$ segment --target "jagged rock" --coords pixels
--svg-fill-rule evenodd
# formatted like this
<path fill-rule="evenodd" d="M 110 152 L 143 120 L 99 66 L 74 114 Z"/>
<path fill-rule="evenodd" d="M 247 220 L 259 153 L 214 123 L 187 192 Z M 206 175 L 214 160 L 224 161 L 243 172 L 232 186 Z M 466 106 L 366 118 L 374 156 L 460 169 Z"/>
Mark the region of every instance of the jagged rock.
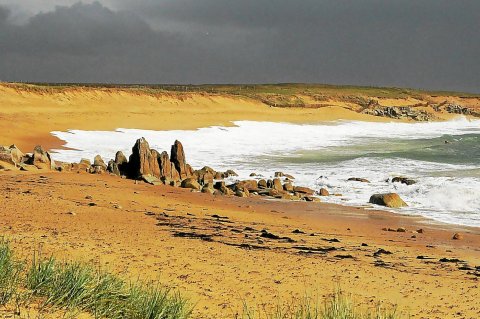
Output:
<path fill-rule="evenodd" d="M 321 188 L 319 191 L 319 195 L 322 196 L 329 196 L 330 194 L 326 188 Z"/>
<path fill-rule="evenodd" d="M 158 160 L 160 171 L 160 175 L 161 179 L 165 181 L 167 185 L 167 182 L 175 181 L 179 181 L 180 180 L 180 176 L 175 166 L 170 160 L 168 153 L 165 151 L 159 155 Z"/>
<path fill-rule="evenodd" d="M 183 188 L 188 188 L 196 190 L 201 190 L 202 188 L 201 186 L 195 178 L 187 178 L 182 181 L 181 186 Z"/>
<path fill-rule="evenodd" d="M 50 170 L 55 169 L 55 163 L 52 159 L 49 153 L 43 150 L 41 146 L 36 146 L 33 151 L 32 155 L 30 156 L 26 162 L 26 164 L 34 165 L 35 166 L 40 169 L 48 169 Z"/>
<path fill-rule="evenodd" d="M 393 179 L 392 177 L 392 182 L 399 182 L 408 185 L 412 185 L 416 183 L 416 181 L 415 180 L 404 177 L 394 177 Z"/>
<path fill-rule="evenodd" d="M 398 208 L 408 206 L 400 197 L 398 194 L 394 193 L 387 193 L 383 194 L 375 194 L 371 196 L 369 201 L 370 203 L 388 207 L 393 208 Z"/>
<path fill-rule="evenodd" d="M 121 176 L 121 172 L 118 165 L 114 160 L 111 160 L 108 162 L 107 171 L 115 175 L 120 176 Z"/>
<path fill-rule="evenodd" d="M 370 183 L 370 181 L 364 178 L 360 178 L 352 177 L 353 178 L 349 178 L 348 181 L 355 181 L 359 182 Z"/>
<path fill-rule="evenodd" d="M 189 177 L 193 175 L 193 171 L 191 167 L 186 162 L 185 154 L 184 151 L 183 146 L 180 141 L 176 140 L 172 146 L 171 149 L 171 155 L 170 159 L 171 161 L 175 166 L 182 180 Z"/>
<path fill-rule="evenodd" d="M 273 182 L 272 188 L 276 190 L 283 190 L 283 186 L 280 179 L 279 178 L 275 178 L 274 177 Z"/>
<path fill-rule="evenodd" d="M 147 141 L 143 138 L 138 139 L 135 144 L 132 148 L 132 153 L 129 160 L 129 174 L 131 178 L 138 178 L 144 175 L 151 175 L 159 177 L 160 170 L 157 158 L 158 157 L 158 153 L 151 150 Z"/>
<path fill-rule="evenodd" d="M 224 173 L 218 172 L 216 172 L 214 176 L 215 181 L 216 180 L 219 180 L 224 179 Z"/>
<path fill-rule="evenodd" d="M 293 192 L 294 188 L 292 184 L 293 183 L 288 182 L 283 185 L 283 189 L 286 191 Z"/>
<path fill-rule="evenodd" d="M 267 183 L 264 179 L 260 179 L 262 180 L 259 180 L 257 184 L 258 184 L 258 188 L 262 188 L 263 189 L 267 188 Z"/>

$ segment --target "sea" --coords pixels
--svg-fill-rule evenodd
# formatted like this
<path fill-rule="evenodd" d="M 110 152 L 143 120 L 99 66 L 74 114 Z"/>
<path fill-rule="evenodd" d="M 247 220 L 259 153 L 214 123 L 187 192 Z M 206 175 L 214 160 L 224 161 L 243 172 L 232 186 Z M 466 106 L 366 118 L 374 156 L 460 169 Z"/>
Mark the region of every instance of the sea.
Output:
<path fill-rule="evenodd" d="M 257 178 L 270 178 L 278 171 L 294 175 L 296 185 L 307 186 L 317 190 L 323 187 L 333 194 L 342 194 L 338 196 L 322 197 L 322 201 L 360 207 L 378 208 L 367 203 L 373 193 L 397 192 L 409 206 L 405 208 L 390 210 L 396 213 L 426 217 L 431 220 L 451 224 L 480 227 L 480 120 L 469 120 L 463 117 L 446 122 L 424 122 L 418 123 L 343 121 L 303 124 L 245 121 L 236 121 L 230 127 L 218 126 L 207 127 L 194 130 L 178 130 L 160 131 L 118 128 L 114 131 L 94 131 L 72 130 L 64 132 L 57 131 L 51 133 L 65 142 L 64 149 L 52 150 L 54 160 L 77 162 L 82 158 L 93 160 L 94 155 L 101 155 L 106 161 L 113 158 L 119 149 L 128 156 L 137 138 L 145 137 L 153 149 L 168 151 L 175 140 L 181 141 L 185 150 L 187 160 L 196 170 L 207 165 L 218 171 L 233 169 L 238 173 L 240 179 L 249 179 L 251 173 L 257 174 Z M 397 176 L 407 177 L 417 181 L 412 186 L 390 181 Z M 347 181 L 352 177 L 368 179 L 370 183 Z"/>

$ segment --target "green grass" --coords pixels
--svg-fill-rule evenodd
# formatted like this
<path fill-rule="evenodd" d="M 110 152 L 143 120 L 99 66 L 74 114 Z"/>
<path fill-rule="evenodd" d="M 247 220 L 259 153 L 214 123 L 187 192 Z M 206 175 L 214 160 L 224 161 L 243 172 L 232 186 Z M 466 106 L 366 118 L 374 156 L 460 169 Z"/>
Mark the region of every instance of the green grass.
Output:
<path fill-rule="evenodd" d="M 193 308 L 190 302 L 176 291 L 157 284 L 138 281 L 132 282 L 89 264 L 60 262 L 53 258 L 41 258 L 36 252 L 30 263 L 17 260 L 7 241 L 0 239 L 0 306 L 8 306 L 19 314 L 22 306 L 36 305 L 41 313 L 63 311 L 68 317 L 74 317 L 78 313 L 86 313 L 95 318 L 118 319 L 190 319 Z M 325 300 L 307 297 L 287 303 L 281 302 L 272 310 L 254 311 L 245 304 L 243 314 L 232 318 L 253 319 L 400 319 L 405 318 L 396 312 L 394 308 L 383 309 L 379 306 L 373 309 L 364 309 L 354 305 L 349 297 L 339 290 Z"/>
<path fill-rule="evenodd" d="M 118 276 L 102 270 L 91 265 L 76 262 L 72 263 L 59 262 L 52 257 L 44 259 L 35 254 L 32 261 L 27 268 L 26 262 L 16 261 L 7 241 L 0 241 L 0 305 L 5 305 L 9 302 L 22 299 L 22 303 L 34 302 L 43 311 L 50 309 L 55 310 L 64 310 L 68 313 L 88 313 L 97 318 L 120 319 L 126 318 L 137 319 L 185 319 L 190 318 L 192 307 L 189 301 L 182 296 L 176 291 L 154 283 L 147 283 L 140 281 L 128 282 Z M 25 296 L 30 299 L 25 301 Z"/>
<path fill-rule="evenodd" d="M 266 311 L 254 311 L 245 304 L 243 315 L 239 318 L 244 319 L 404 319 L 408 318 L 396 312 L 396 308 L 382 308 L 379 304 L 373 309 L 361 309 L 353 304 L 350 297 L 346 295 L 338 289 L 331 297 L 327 298 L 321 302 L 316 298 L 306 297 L 299 301 L 295 300 L 291 303 L 286 305 L 283 303 L 277 306 L 274 310 Z"/>

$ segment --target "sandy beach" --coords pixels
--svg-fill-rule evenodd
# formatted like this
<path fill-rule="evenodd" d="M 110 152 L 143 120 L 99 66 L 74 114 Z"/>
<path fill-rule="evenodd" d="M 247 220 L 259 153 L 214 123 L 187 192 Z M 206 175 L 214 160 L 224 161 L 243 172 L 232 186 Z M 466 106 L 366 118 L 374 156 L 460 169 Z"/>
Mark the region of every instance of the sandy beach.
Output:
<path fill-rule="evenodd" d="M 338 286 L 353 297 L 354 303 L 372 308 L 379 302 L 388 306 L 397 305 L 400 311 L 414 318 L 480 318 L 479 298 L 480 232 L 478 228 L 441 224 L 422 218 L 360 208 L 313 202 L 269 200 L 256 196 L 245 198 L 209 195 L 169 186 L 153 186 L 103 174 L 44 171 L 34 172 L 0 171 L 1 198 L 0 203 L 0 235 L 10 239 L 13 247 L 23 256 L 30 258 L 34 249 L 40 246 L 43 253 L 60 259 L 89 261 L 129 277 L 155 280 L 179 290 L 196 304 L 192 318 L 232 318 L 241 313 L 244 301 L 252 307 L 269 309 L 308 294 L 324 297 L 332 293 Z M 49 92 L 1 84 L 0 89 L 0 145 L 15 144 L 26 153 L 39 144 L 47 150 L 63 146 L 50 132 L 73 129 L 92 130 L 113 130 L 119 128 L 138 128 L 155 130 L 190 129 L 214 125 L 228 126 L 235 120 L 307 123 L 345 119 L 351 120 L 386 121 L 391 119 L 356 112 L 354 106 L 331 102 L 329 106 L 276 108 L 251 98 L 200 93 L 151 95 L 112 89 L 72 88 L 59 92 Z M 379 99 L 386 105 L 399 105 L 399 99 Z M 261 237 L 263 229 L 281 239 Z M 446 120 L 454 115 L 439 112 L 438 116 Z M 451 239 L 456 232 L 462 235 L 461 241 Z M 408 105 L 417 102 L 406 100 Z"/>

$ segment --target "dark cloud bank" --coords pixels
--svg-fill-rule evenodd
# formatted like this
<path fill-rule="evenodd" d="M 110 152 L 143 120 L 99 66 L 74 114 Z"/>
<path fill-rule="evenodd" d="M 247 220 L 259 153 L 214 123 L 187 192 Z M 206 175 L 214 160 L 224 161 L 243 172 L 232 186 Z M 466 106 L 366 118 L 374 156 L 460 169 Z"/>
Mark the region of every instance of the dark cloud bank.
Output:
<path fill-rule="evenodd" d="M 133 1 L 120 0 L 113 2 L 84 4 L 79 3 L 36 14 L 23 24 L 12 23 L 7 7 L 0 7 L 0 80 L 9 81 L 150 83 L 242 83 L 307 82 L 410 87 L 480 92 L 480 1 L 422 0 L 288 0 L 145 0 Z"/>

